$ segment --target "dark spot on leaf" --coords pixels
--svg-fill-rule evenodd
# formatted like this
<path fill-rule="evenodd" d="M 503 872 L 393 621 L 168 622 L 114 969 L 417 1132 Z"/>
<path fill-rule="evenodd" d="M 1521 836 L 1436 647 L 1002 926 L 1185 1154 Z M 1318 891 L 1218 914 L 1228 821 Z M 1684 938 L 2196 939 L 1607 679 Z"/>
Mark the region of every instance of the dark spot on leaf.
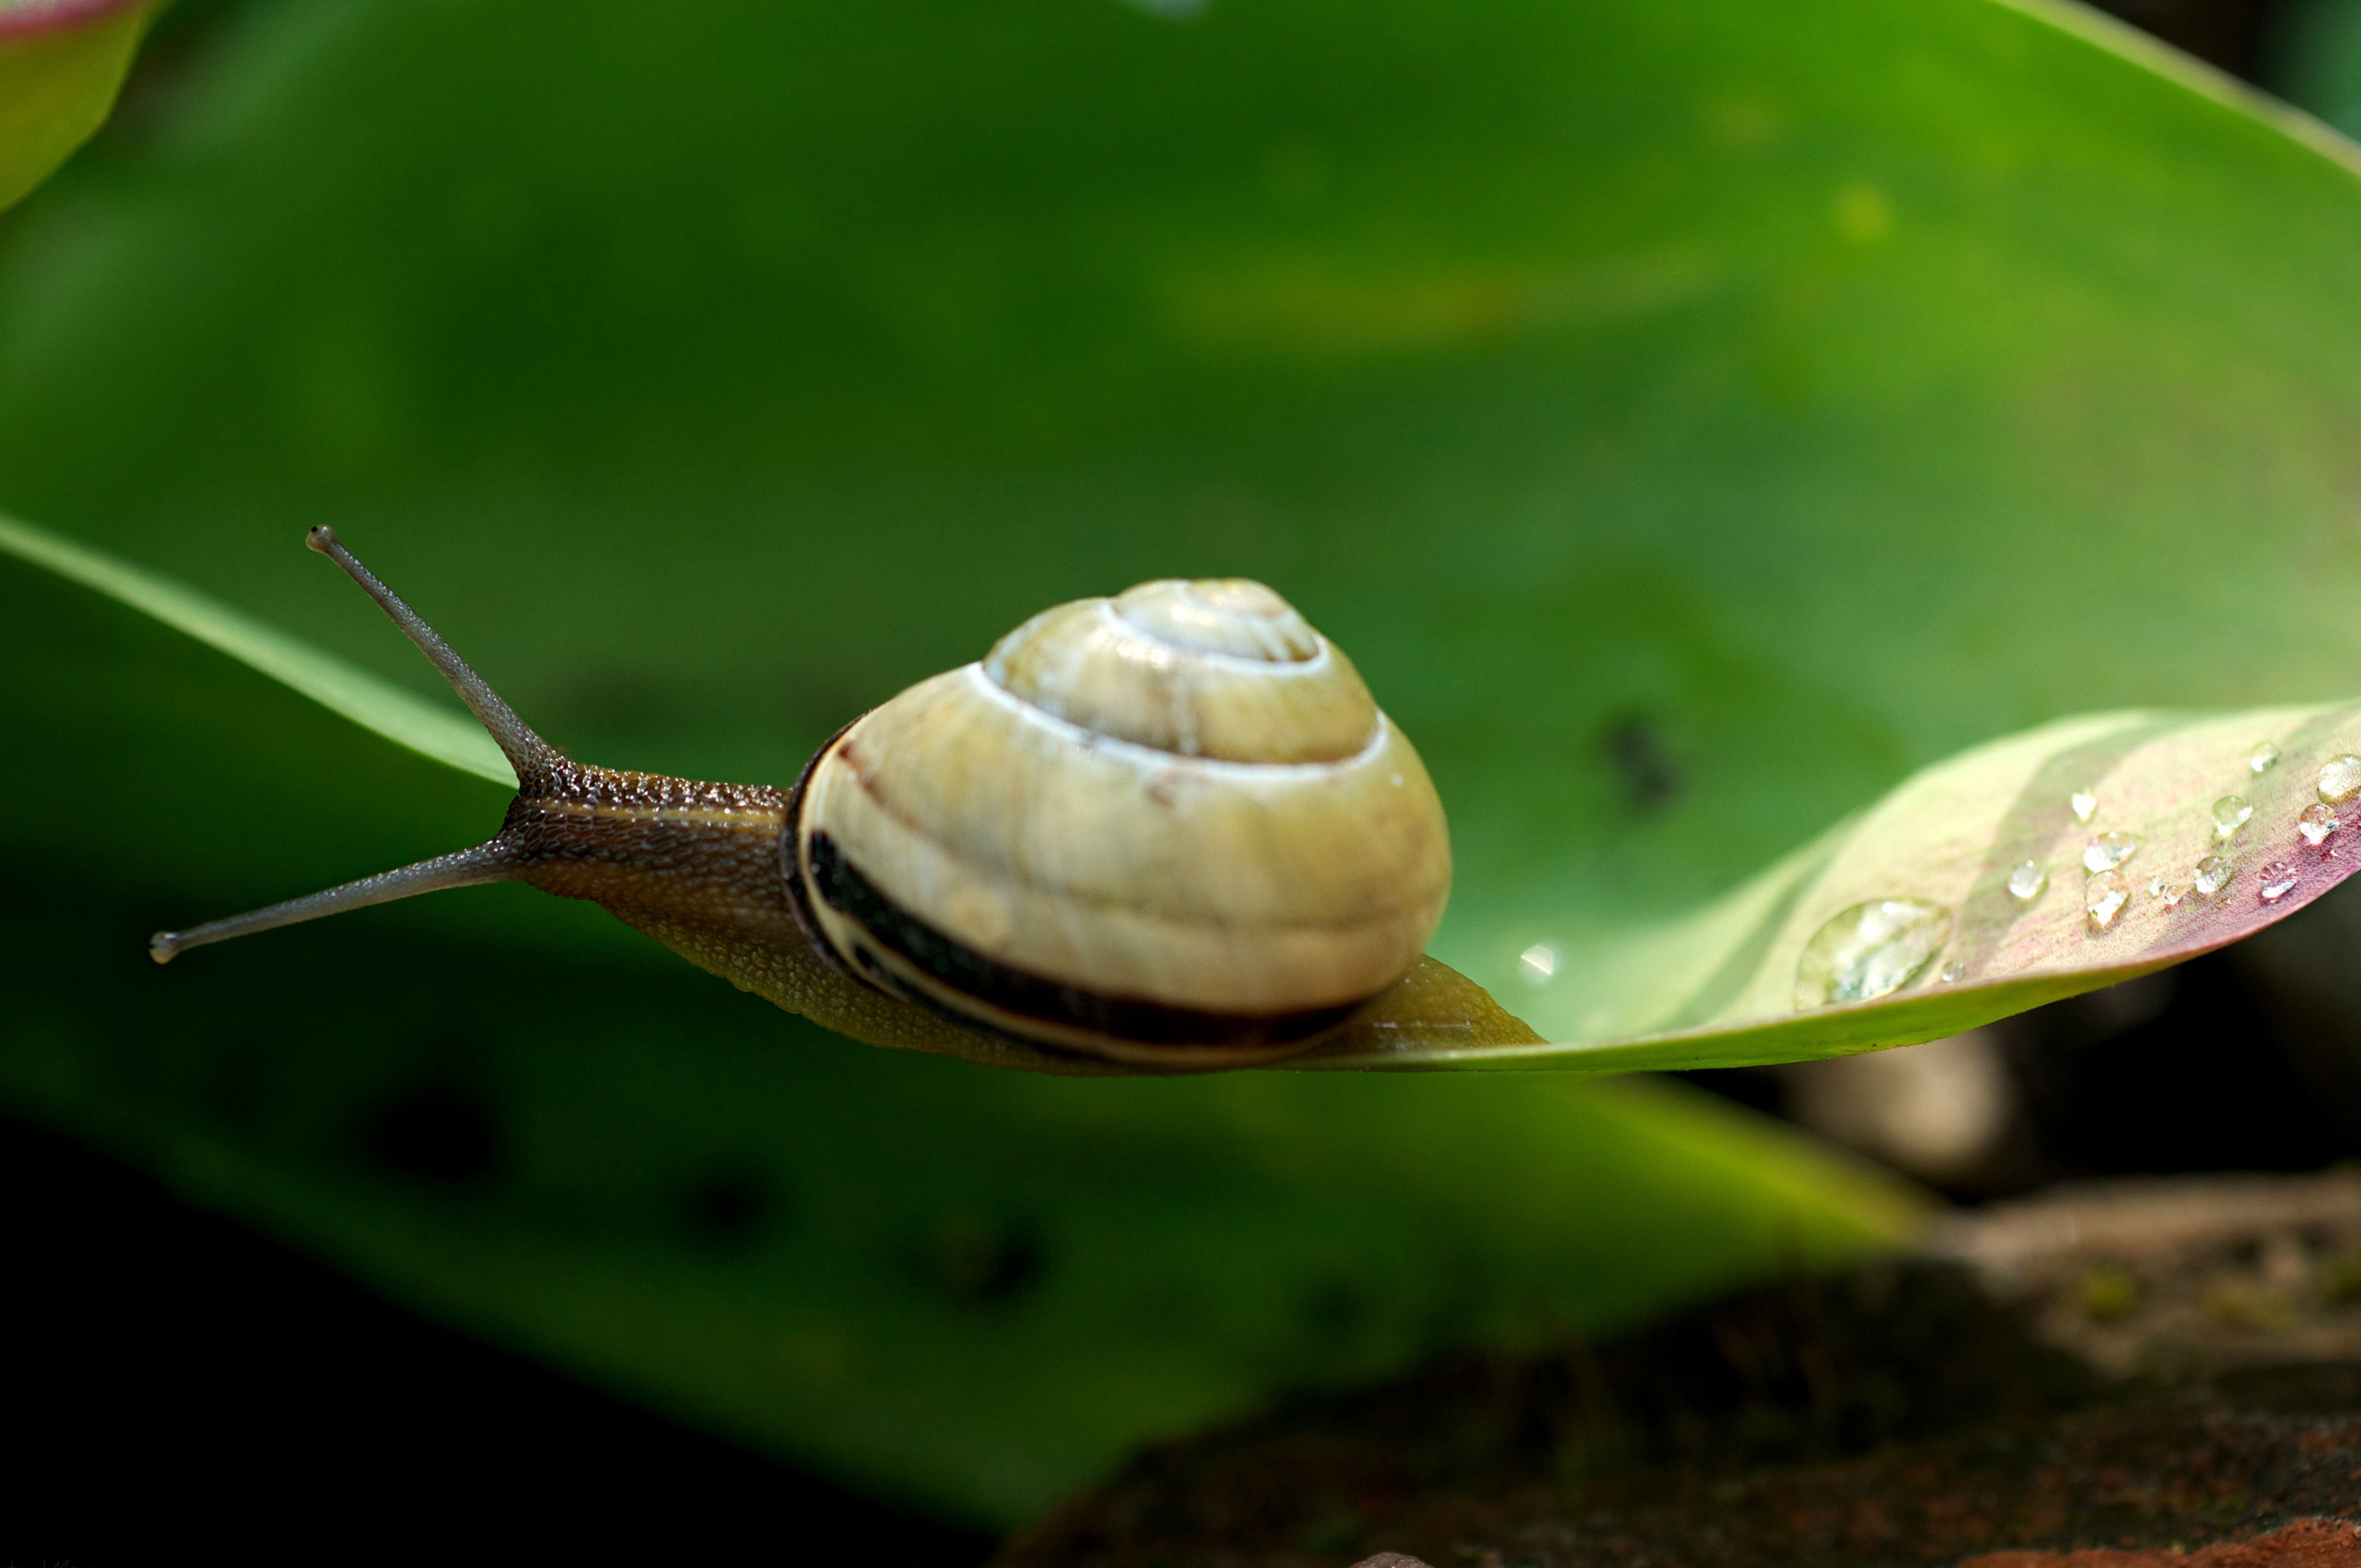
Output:
<path fill-rule="evenodd" d="M 1667 807 L 1678 797 L 1683 787 L 1681 773 L 1655 721 L 1645 714 L 1629 713 L 1613 719 L 1601 733 L 1598 749 L 1615 777 L 1628 809 L 1648 814 Z"/>
<path fill-rule="evenodd" d="M 385 1104 L 369 1119 L 363 1138 L 369 1157 L 389 1170 L 415 1180 L 455 1188 L 481 1184 L 495 1174 L 501 1162 L 503 1139 L 496 1118 L 477 1095 L 456 1085 L 426 1084 Z"/>
<path fill-rule="evenodd" d="M 773 1214 L 774 1203 L 769 1187 L 753 1175 L 742 1172 L 722 1172 L 703 1181 L 687 1194 L 683 1217 L 692 1237 L 710 1244 L 741 1244 L 754 1238 Z"/>
<path fill-rule="evenodd" d="M 1299 1301 L 1298 1311 L 1303 1325 L 1324 1343 L 1348 1338 L 1369 1322 L 1370 1301 L 1359 1283 L 1345 1277 L 1330 1277 L 1314 1283 Z"/>
<path fill-rule="evenodd" d="M 943 1221 L 923 1239 L 918 1262 L 920 1277 L 930 1289 L 957 1304 L 979 1307 L 1007 1302 L 1026 1294 L 1038 1284 L 1044 1268 L 1043 1248 L 1032 1226 L 1020 1222 L 981 1220 L 971 1217 Z"/>

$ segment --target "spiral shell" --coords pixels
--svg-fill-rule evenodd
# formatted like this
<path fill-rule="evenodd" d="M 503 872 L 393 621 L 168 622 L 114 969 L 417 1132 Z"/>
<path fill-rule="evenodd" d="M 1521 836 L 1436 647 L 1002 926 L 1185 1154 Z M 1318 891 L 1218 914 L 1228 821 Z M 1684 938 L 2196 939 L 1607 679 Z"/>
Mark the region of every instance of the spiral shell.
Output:
<path fill-rule="evenodd" d="M 1165 581 L 1044 611 L 1003 638 L 985 659 L 921 683 L 860 719 L 815 756 L 794 792 L 787 872 L 811 933 L 868 983 L 972 1023 L 1046 1044 L 1138 1064 L 1222 1065 L 1287 1054 L 1335 1027 L 1408 973 L 1442 911 L 1451 873 L 1442 807 L 1414 749 L 1376 706 L 1353 666 L 1274 591 L 1251 580 Z"/>

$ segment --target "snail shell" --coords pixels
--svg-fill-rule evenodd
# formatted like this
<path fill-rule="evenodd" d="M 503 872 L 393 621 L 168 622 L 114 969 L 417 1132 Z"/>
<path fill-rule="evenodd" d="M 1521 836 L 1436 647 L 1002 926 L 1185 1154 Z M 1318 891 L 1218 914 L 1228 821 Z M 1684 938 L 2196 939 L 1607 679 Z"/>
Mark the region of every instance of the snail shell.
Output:
<path fill-rule="evenodd" d="M 963 1021 L 1095 1056 L 1179 1067 L 1241 1063 L 1286 1054 L 1334 1028 L 1410 971 L 1441 916 L 1452 876 L 1445 817 L 1423 765 L 1345 658 L 1277 594 L 1255 581 L 1148 582 L 1112 599 L 1086 599 L 1038 613 L 1002 639 L 984 659 L 919 683 L 851 725 L 813 758 L 790 800 L 785 870 L 806 931 L 859 980 Z"/>

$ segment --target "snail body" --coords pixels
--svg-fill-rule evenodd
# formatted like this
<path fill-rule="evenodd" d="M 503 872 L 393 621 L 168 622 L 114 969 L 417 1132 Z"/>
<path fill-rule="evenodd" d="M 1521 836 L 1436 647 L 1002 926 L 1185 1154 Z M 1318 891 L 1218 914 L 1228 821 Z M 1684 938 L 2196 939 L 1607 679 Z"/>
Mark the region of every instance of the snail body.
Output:
<path fill-rule="evenodd" d="M 1351 663 L 1269 588 L 1245 580 L 1162 581 L 1043 611 L 1001 639 L 984 659 L 919 683 L 853 722 L 821 748 L 791 788 L 710 783 L 575 764 L 536 736 L 469 667 L 323 528 L 308 540 L 352 574 L 438 666 L 508 754 L 520 785 L 499 836 L 472 849 L 150 942 L 159 963 L 184 948 L 437 888 L 510 879 L 594 902 L 741 986 L 861 1038 L 925 1046 L 943 1025 L 1000 1048 L 957 1051 L 1030 1066 L 1063 1061 L 1172 1071 L 1245 1064 L 1284 1057 L 1334 1035 L 1417 969 L 1447 897 L 1451 868 L 1443 811 L 1415 749 L 1377 707 Z"/>

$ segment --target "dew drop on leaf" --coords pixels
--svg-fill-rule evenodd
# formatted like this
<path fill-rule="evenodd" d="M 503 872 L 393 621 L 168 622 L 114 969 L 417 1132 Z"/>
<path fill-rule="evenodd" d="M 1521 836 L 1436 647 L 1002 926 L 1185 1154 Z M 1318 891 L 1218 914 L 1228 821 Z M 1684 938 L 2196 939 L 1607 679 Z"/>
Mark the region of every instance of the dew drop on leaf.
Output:
<path fill-rule="evenodd" d="M 2308 806 L 2298 816 L 2297 831 L 2307 843 L 2316 847 L 2321 844 L 2342 826 L 2338 814 L 2323 804 L 2315 803 Z"/>
<path fill-rule="evenodd" d="M 2021 863 L 2011 872 L 2007 884 L 2008 891 L 2018 899 L 2029 902 L 2038 897 L 2046 890 L 2048 881 L 2047 873 L 2037 862 L 2029 860 Z"/>
<path fill-rule="evenodd" d="M 2194 890 L 2201 897 L 2213 897 L 2229 885 L 2236 875 L 2236 862 L 2226 855 L 2215 854 L 2205 857 L 2195 869 L 2193 879 Z"/>
<path fill-rule="evenodd" d="M 2228 839 L 2254 815 L 2254 808 L 2241 796 L 2232 794 L 2221 797 L 2214 802 L 2211 813 L 2216 839 Z"/>
<path fill-rule="evenodd" d="M 2279 750 L 2269 739 L 2256 743 L 2248 759 L 2248 765 L 2252 772 L 2258 775 L 2263 774 L 2276 765 L 2282 755 Z"/>
<path fill-rule="evenodd" d="M 2120 873 L 2105 869 L 2090 876 L 2086 882 L 2084 906 L 2091 928 L 2094 931 L 2103 931 L 2108 928 L 2130 898 L 2130 886 Z"/>
<path fill-rule="evenodd" d="M 1944 983 L 1953 983 L 1964 978 L 1966 971 L 1964 963 L 1955 960 L 1943 966 L 1938 976 L 1939 980 Z"/>
<path fill-rule="evenodd" d="M 2361 756 L 2344 754 L 2332 759 L 2322 766 L 2317 779 L 2317 791 L 2320 801 L 2329 805 L 2342 804 L 2361 794 Z"/>
<path fill-rule="evenodd" d="M 2108 832 L 2094 838 L 2082 852 L 2082 862 L 2086 871 L 2094 874 L 2110 871 L 2135 853 L 2142 841 L 2138 836 L 2122 832 Z"/>
<path fill-rule="evenodd" d="M 2294 889 L 2300 879 L 2294 866 L 2284 861 L 2265 864 L 2260 873 L 2261 881 L 2259 892 L 2261 902 L 2277 902 Z"/>
<path fill-rule="evenodd" d="M 1806 944 L 1798 962 L 1795 997 L 1797 1009 L 1873 1000 L 1902 989 L 1921 976 L 1952 936 L 1952 915 L 1944 906 L 1919 899 L 1892 898 L 1869 901 L 1848 908 L 1825 921 Z"/>
<path fill-rule="evenodd" d="M 1545 983 L 1554 976 L 1559 963 L 1559 955 L 1552 945 L 1538 943 L 1530 946 L 1520 955 L 1520 970 L 1525 980 L 1534 984 Z"/>
<path fill-rule="evenodd" d="M 2070 798 L 2070 806 L 2077 820 L 2085 823 L 2091 821 L 2099 804 L 2095 794 L 2089 790 L 2075 791 Z"/>

